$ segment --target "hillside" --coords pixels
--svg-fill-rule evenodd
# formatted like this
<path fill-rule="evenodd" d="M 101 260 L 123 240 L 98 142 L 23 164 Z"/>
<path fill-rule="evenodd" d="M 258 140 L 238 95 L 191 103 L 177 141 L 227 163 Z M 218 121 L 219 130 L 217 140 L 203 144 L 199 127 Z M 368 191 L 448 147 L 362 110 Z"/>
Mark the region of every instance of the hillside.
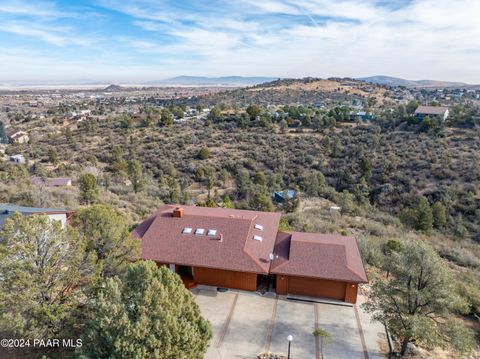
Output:
<path fill-rule="evenodd" d="M 394 86 L 403 86 L 411 88 L 475 88 L 479 86 L 474 85 L 470 85 L 465 83 L 459 82 L 453 82 L 433 80 L 408 80 L 400 78 L 387 76 L 372 76 L 370 77 L 365 77 L 359 78 L 359 80 L 371 83 L 383 85 Z"/>
<path fill-rule="evenodd" d="M 154 81 L 149 83 L 150 84 L 183 85 L 208 86 L 216 85 L 219 86 L 250 86 L 258 84 L 275 80 L 275 78 L 269 77 L 248 77 L 236 76 L 214 77 L 190 76 L 178 76 L 176 77 L 170 78 L 158 81 Z"/>
<path fill-rule="evenodd" d="M 199 115 L 189 115 L 193 109 L 182 107 L 190 98 L 168 99 L 169 106 L 160 107 L 161 99 L 154 94 L 139 92 L 135 98 L 114 95 L 101 99 L 63 100 L 47 109 L 45 117 L 9 113 L 9 127 L 29 132 L 30 143 L 6 145 L 6 154 L 23 154 L 27 161 L 26 165 L 0 162 L 0 201 L 26 205 L 77 208 L 83 204 L 78 178 L 85 173 L 93 174 L 100 188 L 98 202 L 109 204 L 122 212 L 133 227 L 164 203 L 178 203 L 282 211 L 286 226 L 302 231 L 351 234 L 359 238 L 370 276 L 376 276 L 376 261 L 388 239 L 403 240 L 411 237 L 428 241 L 448 263 L 457 277 L 456 290 L 468 303 L 465 319 L 468 326 L 479 329 L 480 303 L 480 158 L 479 111 L 468 102 L 452 109 L 452 117 L 446 122 L 425 129 L 411 115 L 415 108 L 407 109 L 411 104 L 392 105 L 390 94 L 384 87 L 346 79 L 304 79 L 276 81 L 248 88 L 195 96 L 195 104 L 212 102 L 220 109 L 218 114 L 200 107 L 194 111 Z M 336 102 L 369 99 L 378 116 L 374 122 L 350 121 Z M 72 177 L 73 187 L 39 188 L 32 185 L 30 175 L 45 177 Z M 272 192 L 295 188 L 299 200 L 285 205 L 272 202 Z M 296 99 L 310 104 L 318 98 L 327 108 L 319 108 L 315 105 L 285 106 Z M 70 116 L 72 110 L 87 109 L 91 110 L 91 115 L 78 119 Z M 428 213 L 426 223 L 419 223 L 417 216 Z M 241 103 L 258 104 L 249 108 L 241 107 Z M 281 106 L 262 106 L 273 101 Z M 341 211 L 331 210 L 331 206 L 339 206 Z"/>
<path fill-rule="evenodd" d="M 218 93 L 212 96 L 202 97 L 200 100 L 211 105 L 220 103 L 224 103 L 232 105 L 246 106 L 251 103 L 266 105 L 303 104 L 321 104 L 334 102 L 349 101 L 353 99 L 372 99 L 377 102 L 382 103 L 394 100 L 384 86 L 347 78 L 342 79 L 338 78 L 322 79 L 316 78 L 305 78 L 303 79 L 283 79 L 260 84 L 256 86 Z"/>

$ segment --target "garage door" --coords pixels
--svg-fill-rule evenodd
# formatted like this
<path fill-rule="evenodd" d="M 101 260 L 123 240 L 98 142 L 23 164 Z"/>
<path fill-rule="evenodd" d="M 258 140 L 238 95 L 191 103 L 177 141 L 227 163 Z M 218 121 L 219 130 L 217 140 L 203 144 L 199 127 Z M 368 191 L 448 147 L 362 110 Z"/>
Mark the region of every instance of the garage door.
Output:
<path fill-rule="evenodd" d="M 240 272 L 206 268 L 204 267 L 195 267 L 193 271 L 194 279 L 196 283 L 220 287 L 231 288 L 253 291 L 256 290 L 257 282 L 257 274 L 253 273 L 246 273 Z"/>
<path fill-rule="evenodd" d="M 342 302 L 345 298 L 346 286 L 346 282 L 340 282 L 327 280 L 317 279 L 298 277 L 288 277 L 288 293 L 291 294 L 319 297 L 342 300 Z"/>

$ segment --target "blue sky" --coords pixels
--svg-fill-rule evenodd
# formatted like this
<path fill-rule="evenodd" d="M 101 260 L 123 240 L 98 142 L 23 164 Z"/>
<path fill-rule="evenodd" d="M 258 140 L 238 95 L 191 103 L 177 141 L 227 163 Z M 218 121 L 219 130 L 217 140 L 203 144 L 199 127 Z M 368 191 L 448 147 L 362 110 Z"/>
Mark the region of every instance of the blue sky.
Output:
<path fill-rule="evenodd" d="M 19 82 L 94 82 L 141 83 L 181 75 L 220 76 L 234 75 L 288 77 L 316 76 L 320 77 L 341 76 L 357 77 L 382 74 L 413 79 L 436 79 L 480 83 L 480 47 L 480 0 L 234 0 L 191 1 L 133 0 L 0 0 L 0 83 Z"/>

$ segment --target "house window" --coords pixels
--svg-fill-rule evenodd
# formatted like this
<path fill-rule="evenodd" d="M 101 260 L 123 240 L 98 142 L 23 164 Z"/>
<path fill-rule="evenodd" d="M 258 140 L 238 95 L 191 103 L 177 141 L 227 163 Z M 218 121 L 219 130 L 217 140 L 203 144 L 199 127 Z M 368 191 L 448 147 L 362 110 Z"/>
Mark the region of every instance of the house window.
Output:
<path fill-rule="evenodd" d="M 262 237 L 257 235 L 255 235 L 254 234 L 253 239 L 261 242 L 262 241 Z"/>
<path fill-rule="evenodd" d="M 192 232 L 192 228 L 188 227 L 185 227 L 182 232 L 184 234 L 191 234 Z"/>
<path fill-rule="evenodd" d="M 215 229 L 209 229 L 207 233 L 207 236 L 215 236 L 217 232 L 217 230 Z"/>
<path fill-rule="evenodd" d="M 199 235 L 197 236 L 203 235 L 205 230 L 201 228 L 199 228 L 195 230 L 195 235 Z"/>
<path fill-rule="evenodd" d="M 255 224 L 254 228 L 259 230 L 263 231 L 263 229 L 264 229 L 262 225 L 258 224 Z"/>

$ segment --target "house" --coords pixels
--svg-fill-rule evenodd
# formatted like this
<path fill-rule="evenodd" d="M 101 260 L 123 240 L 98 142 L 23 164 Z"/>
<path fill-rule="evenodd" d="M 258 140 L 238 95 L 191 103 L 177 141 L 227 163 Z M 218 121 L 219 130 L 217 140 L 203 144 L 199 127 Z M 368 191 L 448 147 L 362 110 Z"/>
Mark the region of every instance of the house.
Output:
<path fill-rule="evenodd" d="M 284 202 L 285 200 L 285 195 L 286 195 L 288 199 L 292 199 L 296 194 L 295 190 L 289 189 L 285 191 L 275 191 L 273 197 L 276 202 Z"/>
<path fill-rule="evenodd" d="M 23 131 L 19 131 L 14 133 L 9 136 L 11 142 L 19 144 L 28 143 L 29 139 L 29 134 Z"/>
<path fill-rule="evenodd" d="M 436 117 L 442 119 L 440 120 L 444 120 L 448 119 L 449 111 L 447 107 L 435 106 L 419 106 L 416 110 L 414 114 L 416 118 L 422 120 L 427 117 Z"/>
<path fill-rule="evenodd" d="M 29 207 L 19 206 L 11 204 L 4 204 L 0 203 L 0 228 L 2 228 L 6 219 L 17 213 L 27 216 L 28 215 L 46 215 L 53 220 L 60 221 L 63 228 L 68 223 L 69 223 L 74 213 L 74 211 L 64 209 L 42 208 Z"/>
<path fill-rule="evenodd" d="M 295 295 L 320 297 L 355 303 L 357 298 L 358 284 L 368 282 L 356 239 L 352 237 L 311 233 L 283 232 L 279 231 L 280 213 L 230 209 L 171 205 L 164 205 L 135 229 L 131 235 L 141 240 L 141 258 L 154 261 L 159 265 L 167 266 L 181 276 L 183 281 L 190 287 L 197 284 L 251 291 L 256 291 L 263 285 L 281 295 Z"/>
<path fill-rule="evenodd" d="M 24 164 L 26 161 L 23 155 L 19 154 L 15 155 L 9 156 L 9 161 L 19 164 Z"/>
<path fill-rule="evenodd" d="M 49 178 L 45 180 L 38 176 L 31 176 L 30 181 L 36 186 L 42 187 L 40 186 L 54 187 L 71 186 L 72 182 L 70 178 Z"/>
<path fill-rule="evenodd" d="M 350 120 L 355 121 L 355 120 L 368 121 L 373 120 L 375 119 L 375 115 L 374 115 L 370 112 L 363 111 L 359 111 L 355 112 L 349 112 Z"/>

